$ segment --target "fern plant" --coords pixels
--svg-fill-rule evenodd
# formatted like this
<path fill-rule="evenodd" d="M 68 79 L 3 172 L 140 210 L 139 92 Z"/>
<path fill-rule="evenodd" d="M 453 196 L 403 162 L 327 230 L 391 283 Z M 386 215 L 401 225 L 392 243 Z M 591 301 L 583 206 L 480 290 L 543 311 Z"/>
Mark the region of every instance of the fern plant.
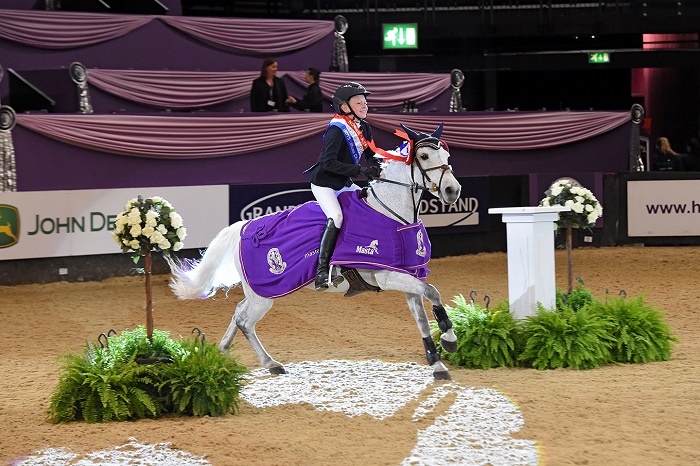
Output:
<path fill-rule="evenodd" d="M 172 412 L 199 416 L 210 415 L 214 416 L 237 411 L 238 399 L 242 376 L 247 370 L 228 355 L 221 354 L 215 344 L 203 345 L 196 341 L 185 341 L 175 342 L 168 337 L 168 332 L 154 330 L 150 342 L 144 327 L 140 326 L 133 331 L 124 331 L 121 335 L 108 338 L 107 346 L 95 350 L 90 343 L 82 354 L 71 354 L 64 356 L 60 371 L 61 377 L 53 392 L 47 416 L 50 421 L 56 423 L 84 420 L 90 422 L 118 421 L 157 416 L 165 412 Z M 138 364 L 144 358 L 169 361 L 171 364 Z"/>
<path fill-rule="evenodd" d="M 53 393 L 48 411 L 48 419 L 55 423 L 83 420 L 90 422 L 118 421 L 157 416 L 162 412 L 162 406 L 153 386 L 154 379 L 147 366 L 136 364 L 133 359 L 108 364 L 105 359 L 94 359 L 87 350 L 83 355 L 72 354 L 65 357 L 65 364 L 62 369 L 62 378 Z"/>
<path fill-rule="evenodd" d="M 242 379 L 247 370 L 242 366 L 231 356 L 221 353 L 216 345 L 210 344 L 200 345 L 197 340 L 182 343 L 183 354 L 174 360 L 173 364 L 162 365 L 160 376 L 162 381 L 158 385 L 158 389 L 164 394 L 166 407 L 173 412 L 198 416 L 218 416 L 229 412 L 236 413 L 238 408 L 239 395 Z"/>
<path fill-rule="evenodd" d="M 592 312 L 611 323 L 611 333 L 615 341 L 611 349 L 613 359 L 618 362 L 627 363 L 643 363 L 668 360 L 671 354 L 673 343 L 678 341 L 671 333 L 670 327 L 662 320 L 663 314 L 644 302 L 645 297 L 641 296 L 633 299 L 621 297 L 613 299 L 605 303 L 597 302 L 591 308 Z"/>
<path fill-rule="evenodd" d="M 568 367 L 575 369 L 585 369 L 597 367 L 612 361 L 610 349 L 614 341 L 610 333 L 612 323 L 593 313 L 585 306 L 576 310 L 562 303 L 560 309 L 548 310 L 539 305 L 537 314 L 526 318 L 523 327 L 523 336 L 526 342 L 524 350 L 519 356 L 519 360 L 529 364 L 536 369 L 550 369 Z"/>
<path fill-rule="evenodd" d="M 441 354 L 445 359 L 455 364 L 465 367 L 487 369 L 495 367 L 516 365 L 517 339 L 517 323 L 510 312 L 507 303 L 500 304 L 493 310 L 486 309 L 467 301 L 462 294 L 453 299 L 454 307 L 446 306 L 447 313 L 453 325 L 453 330 L 457 338 L 458 346 L 457 353 L 447 353 L 440 347 Z M 438 327 L 436 322 L 431 322 L 431 330 L 437 331 Z"/>

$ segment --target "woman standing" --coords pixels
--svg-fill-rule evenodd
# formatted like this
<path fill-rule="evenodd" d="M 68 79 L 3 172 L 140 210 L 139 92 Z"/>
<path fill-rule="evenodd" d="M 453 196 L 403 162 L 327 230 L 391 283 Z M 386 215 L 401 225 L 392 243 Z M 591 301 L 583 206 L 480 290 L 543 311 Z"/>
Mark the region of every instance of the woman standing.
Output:
<path fill-rule="evenodd" d="M 250 96 L 250 104 L 251 112 L 289 112 L 289 108 L 287 103 L 288 95 L 284 81 L 276 76 L 278 68 L 278 64 L 276 60 L 272 58 L 266 58 L 263 62 L 260 76 L 253 81 Z"/>

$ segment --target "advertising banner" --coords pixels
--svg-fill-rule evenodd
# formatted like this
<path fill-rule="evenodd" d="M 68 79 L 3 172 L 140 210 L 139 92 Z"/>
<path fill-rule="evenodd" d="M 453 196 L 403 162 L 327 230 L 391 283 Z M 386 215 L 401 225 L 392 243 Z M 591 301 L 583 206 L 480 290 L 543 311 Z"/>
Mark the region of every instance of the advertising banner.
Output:
<path fill-rule="evenodd" d="M 438 198 L 430 194 L 424 194 L 419 204 L 419 216 L 427 228 L 434 233 L 465 231 L 488 231 L 488 217 L 487 212 L 489 201 L 488 190 L 489 186 L 487 177 L 466 177 L 457 179 L 462 185 L 462 193 L 460 198 L 454 205 L 443 205 Z M 232 185 L 230 192 L 230 223 L 240 220 L 248 220 L 294 207 L 305 202 L 313 201 L 314 197 L 308 183 L 289 184 L 243 185 Z"/>
<path fill-rule="evenodd" d="M 681 236 L 700 236 L 700 180 L 639 180 L 641 181 L 627 181 L 628 237 Z"/>
<path fill-rule="evenodd" d="M 228 200 L 228 185 L 213 186 L 137 188 L 90 190 L 23 192 L 0 192 L 0 260 L 121 253 L 111 234 L 116 215 L 124 210 L 127 201 L 140 195 L 144 197 L 160 196 L 170 202 L 183 219 L 187 234 L 184 243 L 186 248 L 206 247 L 213 237 L 228 224 L 229 211 Z"/>

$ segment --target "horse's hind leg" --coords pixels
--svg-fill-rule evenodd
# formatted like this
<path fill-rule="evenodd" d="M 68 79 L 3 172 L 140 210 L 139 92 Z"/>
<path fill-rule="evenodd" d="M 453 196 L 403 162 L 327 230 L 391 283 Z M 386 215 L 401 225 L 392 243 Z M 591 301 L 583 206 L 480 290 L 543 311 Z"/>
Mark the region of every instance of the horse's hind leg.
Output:
<path fill-rule="evenodd" d="M 244 283 L 243 286 L 246 298 L 239 303 L 231 323 L 219 347 L 223 347 L 227 342 L 229 347 L 236 333 L 236 328 L 241 330 L 256 354 L 262 366 L 267 369 L 273 374 L 284 374 L 286 372 L 282 364 L 272 358 L 264 348 L 257 336 L 255 327 L 257 323 L 269 310 L 272 306 L 274 300 L 261 297 L 256 294 Z"/>

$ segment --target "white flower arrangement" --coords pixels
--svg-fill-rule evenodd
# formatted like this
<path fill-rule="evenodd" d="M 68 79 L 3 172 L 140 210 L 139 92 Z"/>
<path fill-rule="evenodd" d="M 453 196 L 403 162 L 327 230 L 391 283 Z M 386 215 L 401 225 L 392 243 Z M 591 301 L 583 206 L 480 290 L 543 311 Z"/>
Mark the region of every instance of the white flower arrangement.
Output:
<path fill-rule="evenodd" d="M 138 261 L 138 257 L 148 251 L 162 252 L 166 254 L 182 249 L 184 245 L 183 241 L 187 235 L 186 229 L 183 225 L 183 219 L 168 201 L 158 196 L 146 198 L 139 196 L 127 202 L 124 211 L 117 215 L 112 233 L 114 240 L 121 246 L 122 252 L 134 252 L 134 262 Z"/>
<path fill-rule="evenodd" d="M 540 206 L 561 206 L 570 207 L 572 211 L 566 212 L 560 212 L 556 227 L 591 228 L 601 216 L 603 211 L 599 202 L 590 190 L 575 185 L 565 178 L 554 182 L 546 192 L 546 197 L 540 202 Z"/>

